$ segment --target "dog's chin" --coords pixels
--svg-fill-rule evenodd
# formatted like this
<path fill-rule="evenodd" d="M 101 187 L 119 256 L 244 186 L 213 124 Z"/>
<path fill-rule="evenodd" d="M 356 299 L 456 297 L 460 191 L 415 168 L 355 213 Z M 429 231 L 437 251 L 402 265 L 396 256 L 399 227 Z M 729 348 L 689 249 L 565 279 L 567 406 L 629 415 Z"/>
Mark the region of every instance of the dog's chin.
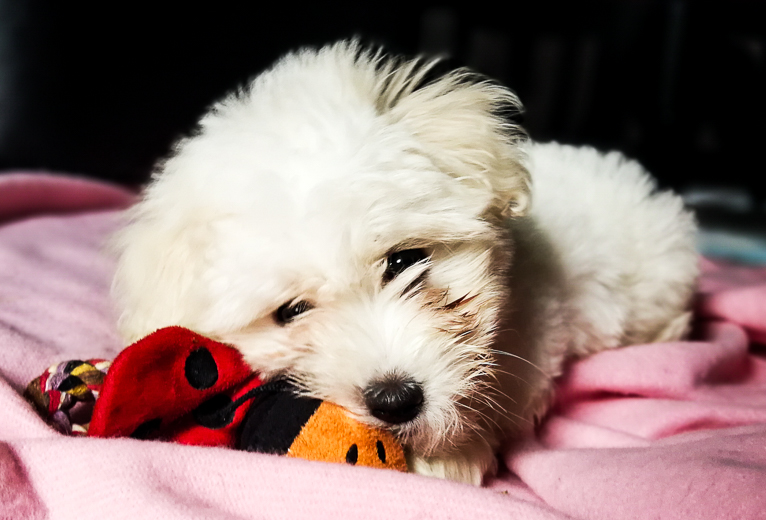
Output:
<path fill-rule="evenodd" d="M 428 414 L 406 424 L 392 427 L 388 427 L 412 455 L 425 458 L 430 457 L 448 457 L 453 453 L 461 451 L 467 446 L 478 441 L 482 441 L 490 436 L 490 432 L 483 427 L 483 420 L 478 411 L 468 410 L 459 411 L 459 407 L 455 406 L 450 411 L 443 411 L 438 414 Z"/>

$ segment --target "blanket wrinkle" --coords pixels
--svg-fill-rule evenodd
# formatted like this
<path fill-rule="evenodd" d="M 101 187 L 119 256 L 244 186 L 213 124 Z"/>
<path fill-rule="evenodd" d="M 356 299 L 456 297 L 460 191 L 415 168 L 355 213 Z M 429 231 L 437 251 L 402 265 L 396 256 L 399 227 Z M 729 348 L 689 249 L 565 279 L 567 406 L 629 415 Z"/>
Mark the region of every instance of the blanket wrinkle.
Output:
<path fill-rule="evenodd" d="M 47 517 L 48 513 L 45 506 L 40 500 L 28 479 L 22 462 L 18 458 L 10 445 L 0 441 L 0 520 L 16 520 L 20 519 L 31 520 L 41 520 Z"/>
<path fill-rule="evenodd" d="M 123 188 L 102 182 L 96 182 L 72 176 L 65 176 L 43 172 L 7 172 L 0 175 L 0 222 L 6 222 L 34 215 L 92 211 L 103 209 L 125 208 L 135 200 L 135 194 Z"/>
<path fill-rule="evenodd" d="M 20 391 L 13 388 L 4 381 L 0 380 L 0 403 L 4 403 L 0 408 L 0 441 L 29 438 L 55 438 L 57 434 L 29 405 L 22 396 Z"/>
<path fill-rule="evenodd" d="M 693 340 L 634 346 L 600 353 L 573 363 L 559 381 L 557 402 L 536 436 L 511 443 L 501 454 L 505 467 L 481 489 L 409 474 L 235 451 L 126 439 L 71 438 L 60 435 L 42 421 L 20 395 L 25 385 L 50 365 L 67 359 L 114 358 L 122 347 L 108 293 L 113 261 L 103 251 L 104 240 L 118 227 L 122 210 L 135 198 L 131 192 L 96 182 L 62 176 L 20 173 L 0 175 L 0 518 L 101 519 L 229 519 L 458 518 L 462 519 L 517 518 L 540 520 L 766 518 L 766 359 L 754 354 L 754 344 L 766 344 L 766 270 L 703 260 L 696 307 L 700 321 Z"/>

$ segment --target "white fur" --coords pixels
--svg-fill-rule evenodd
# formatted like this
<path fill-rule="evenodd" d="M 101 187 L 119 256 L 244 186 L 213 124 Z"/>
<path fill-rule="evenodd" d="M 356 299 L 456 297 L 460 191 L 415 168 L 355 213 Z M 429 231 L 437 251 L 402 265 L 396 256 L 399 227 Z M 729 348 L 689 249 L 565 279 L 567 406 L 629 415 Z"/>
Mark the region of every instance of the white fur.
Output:
<path fill-rule="evenodd" d="M 173 155 L 161 164 L 115 244 L 120 256 L 113 290 L 122 310 L 120 325 L 126 339 L 132 341 L 162 326 L 182 325 L 236 346 L 254 368 L 268 377 L 286 374 L 296 379 L 310 394 L 336 402 L 370 425 L 385 426 L 367 411 L 361 392 L 370 381 L 390 372 L 405 374 L 424 385 L 424 410 L 414 421 L 390 428 L 406 445 L 414 471 L 477 484 L 492 467 L 499 442 L 528 428 L 535 415 L 543 414 L 565 359 L 625 344 L 676 338 L 687 328 L 689 300 L 696 271 L 692 219 L 673 193 L 656 193 L 654 183 L 639 166 L 618 154 L 551 144 L 523 144 L 520 130 L 494 115 L 497 108 L 520 106 L 511 92 L 459 71 L 416 89 L 430 62 L 393 60 L 361 50 L 355 43 L 340 43 L 323 49 L 289 55 L 242 90 L 217 103 L 202 119 L 197 134 L 178 143 Z M 382 280 L 388 253 L 415 247 L 425 248 L 431 256 L 386 284 Z M 309 300 L 315 307 L 285 326 L 275 322 L 274 311 L 285 302 Z"/>

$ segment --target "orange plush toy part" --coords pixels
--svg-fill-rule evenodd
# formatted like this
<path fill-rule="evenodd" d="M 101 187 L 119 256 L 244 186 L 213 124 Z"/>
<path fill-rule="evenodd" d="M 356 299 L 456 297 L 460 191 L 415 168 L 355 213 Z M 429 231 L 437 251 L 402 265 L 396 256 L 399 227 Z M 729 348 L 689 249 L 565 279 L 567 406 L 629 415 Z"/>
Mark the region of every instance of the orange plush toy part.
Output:
<path fill-rule="evenodd" d="M 284 454 L 288 456 L 327 462 L 344 462 L 349 464 L 408 471 L 402 445 L 387 431 L 370 427 L 350 417 L 344 409 L 332 403 L 301 396 L 286 386 L 270 393 L 264 392 L 252 406 L 244 422 L 240 435 L 238 448 L 250 451 Z"/>
<path fill-rule="evenodd" d="M 289 456 L 329 462 L 344 462 L 372 467 L 385 468 L 406 471 L 407 467 L 403 451 L 400 445 L 388 431 L 370 428 L 350 418 L 342 408 L 329 402 L 323 402 L 306 424 L 288 451 Z"/>

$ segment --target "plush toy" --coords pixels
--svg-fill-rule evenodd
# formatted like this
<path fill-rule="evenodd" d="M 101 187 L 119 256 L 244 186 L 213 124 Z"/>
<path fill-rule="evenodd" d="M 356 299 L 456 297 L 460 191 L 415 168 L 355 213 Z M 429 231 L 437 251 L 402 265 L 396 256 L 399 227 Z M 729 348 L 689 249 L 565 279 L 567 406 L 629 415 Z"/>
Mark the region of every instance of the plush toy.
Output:
<path fill-rule="evenodd" d="M 51 425 L 64 434 L 99 437 L 127 437 L 163 440 L 193 445 L 224 446 L 250 451 L 281 454 L 313 460 L 345 463 L 407 471 L 403 448 L 389 432 L 369 427 L 355 420 L 343 409 L 334 404 L 302 396 L 292 385 L 282 379 L 264 383 L 250 369 L 237 350 L 181 327 L 168 327 L 159 330 L 124 349 L 112 363 L 103 359 L 75 360 L 54 365 L 28 385 L 25 396 Z"/>

